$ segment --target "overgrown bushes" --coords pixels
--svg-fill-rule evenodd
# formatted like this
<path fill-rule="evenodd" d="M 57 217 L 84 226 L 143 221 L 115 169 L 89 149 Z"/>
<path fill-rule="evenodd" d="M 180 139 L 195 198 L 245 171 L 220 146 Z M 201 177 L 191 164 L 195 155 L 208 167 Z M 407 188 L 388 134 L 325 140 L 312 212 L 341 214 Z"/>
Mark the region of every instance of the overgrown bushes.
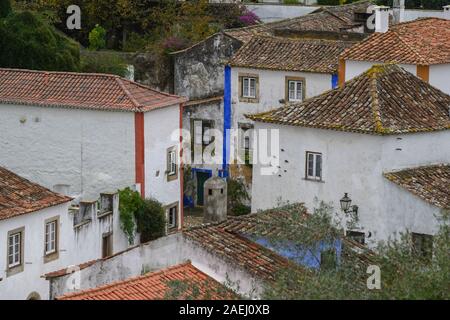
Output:
<path fill-rule="evenodd" d="M 134 243 L 135 234 L 137 231 L 140 235 L 140 242 L 143 243 L 153 240 L 165 235 L 165 226 L 166 222 L 164 209 L 161 203 L 154 199 L 142 199 L 139 193 L 128 188 L 119 191 L 119 205 L 120 217 L 122 229 L 127 236 L 130 244 Z"/>
<path fill-rule="evenodd" d="M 248 193 L 244 184 L 241 180 L 233 179 L 229 178 L 227 182 L 227 192 L 228 202 L 227 206 L 230 213 L 237 216 L 247 214 L 251 212 L 250 207 L 245 204 L 246 201 L 250 200 Z"/>
<path fill-rule="evenodd" d="M 78 44 L 56 30 L 36 14 L 28 11 L 21 12 L 10 12 L 7 16 L 0 20 L 0 67 L 18 68 L 44 70 L 57 71 L 77 71 L 79 68 L 79 48 Z M 2 0 L 1 13 L 4 17 L 8 10 L 8 6 L 4 0 Z"/>

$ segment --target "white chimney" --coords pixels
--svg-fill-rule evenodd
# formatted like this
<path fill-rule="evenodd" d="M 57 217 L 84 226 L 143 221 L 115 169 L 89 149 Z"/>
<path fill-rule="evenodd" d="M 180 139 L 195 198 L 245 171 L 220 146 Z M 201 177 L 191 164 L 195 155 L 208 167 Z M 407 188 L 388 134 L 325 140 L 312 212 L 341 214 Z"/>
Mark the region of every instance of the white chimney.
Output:
<path fill-rule="evenodd" d="M 443 7 L 444 18 L 447 19 L 449 19 L 450 21 L 450 5 L 447 5 Z"/>
<path fill-rule="evenodd" d="M 389 10 L 390 8 L 386 6 L 377 6 L 374 8 L 375 14 L 375 32 L 382 33 L 384 33 L 388 31 L 389 27 Z"/>
<path fill-rule="evenodd" d="M 393 0 L 393 12 L 394 20 L 395 24 L 400 23 L 405 21 L 405 0 Z"/>

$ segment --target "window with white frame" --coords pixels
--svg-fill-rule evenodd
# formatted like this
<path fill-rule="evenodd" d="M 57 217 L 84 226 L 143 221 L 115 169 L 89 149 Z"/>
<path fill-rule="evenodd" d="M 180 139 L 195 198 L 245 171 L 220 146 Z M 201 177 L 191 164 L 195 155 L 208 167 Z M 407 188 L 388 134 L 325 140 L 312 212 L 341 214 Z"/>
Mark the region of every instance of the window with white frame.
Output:
<path fill-rule="evenodd" d="M 311 152 L 306 152 L 306 179 L 311 180 L 318 180 L 318 181 L 322 180 L 322 155 L 321 153 Z"/>
<path fill-rule="evenodd" d="M 167 171 L 169 176 L 172 176 L 177 174 L 177 163 L 176 150 L 174 149 L 172 149 L 168 151 L 167 159 L 168 157 Z"/>
<path fill-rule="evenodd" d="M 242 77 L 242 97 L 247 98 L 256 98 L 256 78 L 252 77 Z"/>
<path fill-rule="evenodd" d="M 52 220 L 54 221 L 47 222 L 45 225 L 45 254 L 48 255 L 56 252 L 57 250 L 57 220 Z"/>
<path fill-rule="evenodd" d="M 8 267 L 11 268 L 19 266 L 23 262 L 21 261 L 22 241 L 22 232 L 15 232 L 17 233 L 13 233 L 9 234 L 8 239 Z"/>
<path fill-rule="evenodd" d="M 168 228 L 175 228 L 177 225 L 178 207 L 177 205 L 173 206 L 168 209 Z"/>
<path fill-rule="evenodd" d="M 303 81 L 299 80 L 288 80 L 288 100 L 291 101 L 302 101 L 303 99 Z"/>

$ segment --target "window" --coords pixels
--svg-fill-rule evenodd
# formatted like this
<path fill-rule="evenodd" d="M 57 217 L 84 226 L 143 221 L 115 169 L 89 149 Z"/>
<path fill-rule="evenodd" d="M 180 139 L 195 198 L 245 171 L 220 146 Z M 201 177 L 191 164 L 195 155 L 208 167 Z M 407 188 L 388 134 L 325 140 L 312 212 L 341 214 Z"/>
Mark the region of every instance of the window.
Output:
<path fill-rule="evenodd" d="M 242 91 L 242 96 L 248 98 L 256 98 L 256 78 L 244 77 L 243 76 L 242 83 L 243 86 Z"/>
<path fill-rule="evenodd" d="M 347 231 L 346 234 L 346 236 L 354 241 L 363 245 L 365 244 L 365 233 L 356 231 Z"/>
<path fill-rule="evenodd" d="M 305 79 L 300 77 L 286 77 L 285 84 L 285 100 L 288 102 L 294 102 L 303 101 L 305 96 Z"/>
<path fill-rule="evenodd" d="M 415 233 L 412 233 L 412 239 L 413 249 L 415 253 L 416 253 L 418 257 L 428 260 L 431 260 L 433 252 L 433 236 L 431 235 Z"/>
<path fill-rule="evenodd" d="M 240 101 L 254 103 L 258 103 L 259 89 L 259 80 L 257 74 L 239 74 L 239 97 Z"/>
<path fill-rule="evenodd" d="M 178 205 L 174 205 L 174 206 L 169 207 L 168 212 L 168 227 L 169 229 L 176 228 L 177 224 L 178 212 Z"/>
<path fill-rule="evenodd" d="M 109 233 L 107 233 L 103 234 L 102 239 L 102 258 L 105 258 L 111 256 L 113 253 L 113 233 L 111 232 Z"/>
<path fill-rule="evenodd" d="M 45 225 L 45 254 L 48 255 L 56 252 L 57 248 L 56 243 L 57 245 L 57 222 L 58 221 L 55 220 L 48 222 Z"/>
<path fill-rule="evenodd" d="M 288 101 L 302 101 L 303 99 L 303 81 L 297 80 L 288 80 Z"/>
<path fill-rule="evenodd" d="M 13 233 L 9 234 L 8 239 L 8 266 L 9 268 L 13 268 L 21 265 L 22 263 L 21 259 L 22 253 L 22 232 L 15 232 L 17 233 Z"/>
<path fill-rule="evenodd" d="M 168 181 L 176 180 L 177 178 L 177 151 L 176 147 L 172 147 L 167 150 L 167 169 L 166 167 L 167 177 Z"/>
<path fill-rule="evenodd" d="M 322 179 L 322 154 L 320 153 L 310 152 L 306 152 L 306 179 L 310 180 L 314 180 L 321 181 Z"/>

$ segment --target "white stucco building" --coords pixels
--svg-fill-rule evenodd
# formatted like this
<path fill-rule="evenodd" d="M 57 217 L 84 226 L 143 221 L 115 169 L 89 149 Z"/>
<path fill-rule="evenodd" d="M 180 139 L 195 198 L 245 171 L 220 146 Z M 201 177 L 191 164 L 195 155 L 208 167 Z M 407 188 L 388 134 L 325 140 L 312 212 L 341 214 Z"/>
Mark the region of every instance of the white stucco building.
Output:
<path fill-rule="evenodd" d="M 444 11 L 446 19 L 437 18 L 424 18 L 391 26 L 387 22 L 389 16 L 387 11 L 380 15 L 380 19 L 384 19 L 384 28 L 370 36 L 360 43 L 345 51 L 340 57 L 339 80 L 342 83 L 351 79 L 370 68 L 373 64 L 388 63 L 395 63 L 400 65 L 405 69 L 444 92 L 450 95 L 450 82 L 448 78 L 450 71 L 450 5 Z"/>
<path fill-rule="evenodd" d="M 177 131 L 181 126 L 182 105 L 184 98 L 155 91 L 147 87 L 113 75 L 34 71 L 11 69 L 0 69 L 0 164 L 27 178 L 31 179 L 52 190 L 58 190 L 75 197 L 75 201 L 96 199 L 101 191 L 114 191 L 132 185 L 146 197 L 154 197 L 166 206 L 173 226 L 181 226 L 182 208 L 181 204 L 182 176 L 179 171 L 179 135 Z"/>
<path fill-rule="evenodd" d="M 437 221 L 434 217 L 440 210 L 449 208 L 448 193 L 450 184 L 448 173 L 450 158 L 450 119 L 449 111 L 450 97 L 396 65 L 373 66 L 368 71 L 348 82 L 344 86 L 303 102 L 271 111 L 249 116 L 255 122 L 255 129 L 279 130 L 279 156 L 279 165 L 274 167 L 274 174 L 266 175 L 260 174 L 263 167 L 258 161 L 253 167 L 252 211 L 276 207 L 281 202 L 304 202 L 310 210 L 316 206 L 315 199 L 332 203 L 336 211 L 340 212 L 340 201 L 346 192 L 358 208 L 359 228 L 351 231 L 374 240 L 386 239 L 395 232 L 409 230 L 420 235 L 433 235 L 437 230 Z M 396 175 L 404 176 L 404 169 L 413 177 L 424 170 L 434 174 L 420 175 L 424 182 L 416 184 L 417 192 L 409 191 Z"/>
<path fill-rule="evenodd" d="M 42 276 L 47 273 L 71 266 L 109 256 L 128 247 L 128 241 L 120 227 L 118 207 L 118 195 L 113 193 L 105 193 L 100 195 L 99 204 L 82 202 L 76 207 L 71 206 L 72 198 L 53 192 L 41 186 L 23 178 L 0 166 L 0 236 L 5 246 L 0 252 L 0 259 L 2 267 L 0 271 L 0 299 L 49 299 L 49 285 Z"/>

